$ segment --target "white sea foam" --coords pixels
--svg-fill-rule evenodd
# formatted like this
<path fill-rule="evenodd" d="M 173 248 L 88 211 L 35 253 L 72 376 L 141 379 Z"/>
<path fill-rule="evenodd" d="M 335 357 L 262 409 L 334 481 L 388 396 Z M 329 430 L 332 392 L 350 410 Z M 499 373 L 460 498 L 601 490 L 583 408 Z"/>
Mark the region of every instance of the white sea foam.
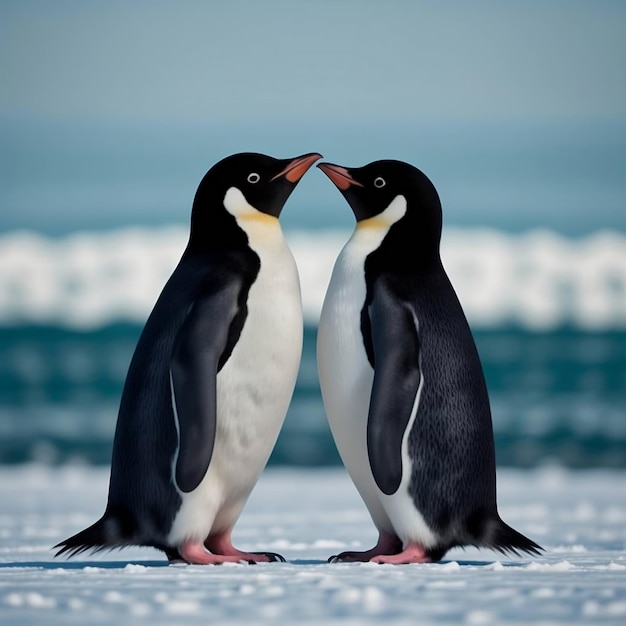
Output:
<path fill-rule="evenodd" d="M 442 253 L 444 263 L 470 321 L 474 327 L 497 326 L 511 323 L 534 329 L 547 330 L 567 323 L 585 329 L 626 328 L 626 235 L 605 230 L 574 241 L 548 231 L 537 231 L 516 235 L 496 231 L 447 229 L 444 234 Z M 143 322 L 185 247 L 187 232 L 183 226 L 150 229 L 128 229 L 103 233 L 80 233 L 54 239 L 27 232 L 13 232 L 0 237 L 0 324 L 40 323 L 79 328 L 91 328 L 118 321 Z M 335 259 L 350 233 L 340 231 L 291 231 L 287 236 L 300 270 L 305 315 L 308 323 L 316 323 Z"/>

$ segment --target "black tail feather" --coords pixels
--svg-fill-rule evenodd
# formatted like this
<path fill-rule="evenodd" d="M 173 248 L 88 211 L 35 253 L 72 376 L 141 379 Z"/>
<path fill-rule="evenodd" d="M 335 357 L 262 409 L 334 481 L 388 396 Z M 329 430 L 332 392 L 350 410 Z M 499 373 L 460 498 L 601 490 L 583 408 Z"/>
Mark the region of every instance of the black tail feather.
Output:
<path fill-rule="evenodd" d="M 88 551 L 95 553 L 110 549 L 131 545 L 134 543 L 131 538 L 127 534 L 123 532 L 123 526 L 117 518 L 106 513 L 102 518 L 86 529 L 67 539 L 54 546 L 55 549 L 60 548 L 54 557 L 65 555 L 70 558 Z"/>
<path fill-rule="evenodd" d="M 544 549 L 536 543 L 509 526 L 498 517 L 491 519 L 488 523 L 483 536 L 483 545 L 491 548 L 504 554 L 512 554 L 519 557 L 523 553 L 539 556 Z"/>

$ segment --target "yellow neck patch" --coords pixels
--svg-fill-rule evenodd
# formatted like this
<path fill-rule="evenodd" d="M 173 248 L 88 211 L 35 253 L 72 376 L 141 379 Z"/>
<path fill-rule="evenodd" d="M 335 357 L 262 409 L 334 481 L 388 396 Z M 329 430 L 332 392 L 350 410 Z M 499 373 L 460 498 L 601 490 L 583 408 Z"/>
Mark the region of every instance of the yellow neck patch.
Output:
<path fill-rule="evenodd" d="M 257 210 L 254 210 L 254 212 L 248 212 L 238 215 L 237 219 L 247 222 L 258 222 L 268 224 L 277 224 L 279 219 L 275 217 Z"/>
<path fill-rule="evenodd" d="M 377 216 L 365 219 L 357 222 L 356 227 L 358 229 L 381 229 L 388 230 L 391 224 L 390 225 L 387 221 Z"/>

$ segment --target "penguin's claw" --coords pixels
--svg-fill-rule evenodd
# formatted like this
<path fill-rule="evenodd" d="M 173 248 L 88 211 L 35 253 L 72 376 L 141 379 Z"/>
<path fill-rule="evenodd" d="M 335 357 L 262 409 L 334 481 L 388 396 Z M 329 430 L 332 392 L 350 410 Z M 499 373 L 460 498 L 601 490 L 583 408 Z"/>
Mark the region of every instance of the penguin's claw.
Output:
<path fill-rule="evenodd" d="M 327 562 L 330 563 L 336 563 L 349 561 L 356 560 L 354 559 L 348 559 L 347 556 L 348 555 L 353 553 L 344 552 L 337 555 L 333 555 L 328 558 Z"/>
<path fill-rule="evenodd" d="M 369 551 L 357 552 L 352 552 L 348 551 L 329 557 L 327 562 L 330 563 L 357 562 L 365 562 L 369 561 L 374 554 L 373 550 L 367 550 Z"/>
<path fill-rule="evenodd" d="M 329 557 L 328 563 L 355 562 L 367 562 L 378 556 L 397 554 L 402 552 L 403 546 L 402 541 L 396 535 L 380 530 L 377 544 L 371 549 L 364 551 L 345 551 L 339 554 Z"/>
<path fill-rule="evenodd" d="M 380 551 L 378 546 L 370 550 L 361 552 L 345 552 L 332 556 L 328 560 L 329 563 L 351 562 L 370 562 L 383 564 L 431 563 L 432 559 L 420 545 L 411 543 L 403 550 L 389 554 Z"/>
<path fill-rule="evenodd" d="M 286 559 L 281 555 L 277 553 L 269 552 L 254 552 L 251 554 L 266 556 L 269 560 L 269 562 L 286 562 Z"/>

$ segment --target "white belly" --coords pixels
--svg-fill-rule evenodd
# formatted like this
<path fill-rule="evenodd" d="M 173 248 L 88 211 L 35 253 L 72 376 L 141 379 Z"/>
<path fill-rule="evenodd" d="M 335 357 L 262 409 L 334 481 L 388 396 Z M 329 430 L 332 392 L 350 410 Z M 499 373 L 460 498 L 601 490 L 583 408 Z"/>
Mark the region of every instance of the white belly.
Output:
<path fill-rule="evenodd" d="M 170 533 L 169 540 L 174 545 L 188 539 L 202 540 L 210 534 L 230 530 L 236 521 L 270 455 L 285 417 L 294 388 L 301 356 L 303 327 L 300 288 L 295 262 L 285 243 L 277 221 L 258 227 L 267 230 L 262 237 L 250 238 L 250 244 L 261 259 L 260 272 L 248 295 L 248 314 L 239 339 L 230 357 L 217 377 L 217 429 L 212 458 L 206 474 L 198 487 L 190 493 L 180 493 L 183 501 Z"/>
<path fill-rule="evenodd" d="M 408 454 L 408 434 L 415 418 L 421 389 L 418 391 L 402 446 L 402 479 L 398 490 L 392 495 L 385 494 L 378 488 L 372 473 L 367 448 L 367 423 L 374 372 L 367 359 L 360 326 L 362 309 L 367 295 L 364 274 L 364 263 L 366 256 L 380 245 L 381 236 L 378 230 L 358 228 L 337 259 L 323 306 L 318 333 L 317 353 L 320 384 L 325 408 L 333 436 L 344 465 L 364 501 L 377 528 L 397 535 L 405 545 L 413 540 L 428 548 L 436 543 L 436 537 L 415 507 L 409 492 L 411 464 Z"/>
<path fill-rule="evenodd" d="M 378 530 L 393 532 L 393 528 L 381 502 L 381 493 L 376 484 L 371 471 L 367 449 L 367 420 L 374 372 L 367 359 L 360 328 L 360 317 L 366 294 L 363 266 L 365 257 L 381 243 L 374 232 L 357 229 L 337 259 L 323 306 L 318 330 L 317 355 L 320 384 L 324 405 L 335 442 L 345 467 L 364 501 Z"/>

